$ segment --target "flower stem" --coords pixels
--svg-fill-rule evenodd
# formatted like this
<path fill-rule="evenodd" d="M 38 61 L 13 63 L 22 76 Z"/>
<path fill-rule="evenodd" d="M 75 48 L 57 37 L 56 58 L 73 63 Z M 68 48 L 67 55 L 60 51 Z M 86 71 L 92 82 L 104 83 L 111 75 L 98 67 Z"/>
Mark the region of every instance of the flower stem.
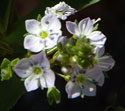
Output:
<path fill-rule="evenodd" d="M 58 73 L 56 73 L 57 75 L 65 79 L 65 81 L 69 82 L 68 81 L 70 80 L 71 76 L 69 75 L 65 75 Z"/>
<path fill-rule="evenodd" d="M 56 46 L 51 49 L 47 51 L 47 55 L 49 55 L 56 51 L 57 50 L 57 46 Z"/>

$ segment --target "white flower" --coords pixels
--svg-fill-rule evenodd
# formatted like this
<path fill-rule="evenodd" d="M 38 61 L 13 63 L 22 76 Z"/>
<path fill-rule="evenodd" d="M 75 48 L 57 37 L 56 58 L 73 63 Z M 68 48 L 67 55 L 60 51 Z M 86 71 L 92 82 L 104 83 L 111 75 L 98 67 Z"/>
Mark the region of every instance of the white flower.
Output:
<path fill-rule="evenodd" d="M 19 61 L 17 65 L 14 68 L 15 73 L 20 77 L 25 79 L 24 86 L 25 84 L 26 89 L 28 92 L 34 90 L 36 90 L 40 86 L 44 88 L 50 88 L 54 86 L 55 78 L 54 72 L 50 69 L 50 65 L 48 59 L 46 58 L 46 54 L 43 52 L 40 53 L 35 55 L 33 55 L 29 58 L 25 58 Z"/>
<path fill-rule="evenodd" d="M 83 70 L 81 69 L 77 66 L 75 66 L 72 76 L 71 80 L 66 84 L 66 91 L 68 95 L 68 98 L 75 98 L 81 95 L 82 94 L 88 96 L 95 96 L 96 94 L 96 84 L 95 86 L 94 82 L 97 82 L 99 86 L 102 86 L 104 83 L 104 76 L 101 69 L 100 68 L 96 66 L 89 70 Z"/>
<path fill-rule="evenodd" d="M 24 40 L 24 48 L 29 50 L 33 52 L 39 52 L 44 49 L 49 49 L 55 46 L 56 44 L 57 46 L 57 41 L 59 37 L 60 37 L 62 33 L 60 29 L 61 29 L 61 24 L 57 17 L 54 15 L 46 15 L 48 16 L 44 16 L 41 20 L 41 22 L 38 21 L 33 19 L 29 20 L 26 20 L 25 25 L 26 25 L 26 29 L 29 34 L 29 35 L 26 36 Z"/>
<path fill-rule="evenodd" d="M 45 13 L 46 15 L 50 14 L 54 14 L 59 18 L 63 20 L 66 20 L 67 18 L 67 16 L 69 16 L 75 13 L 76 12 L 78 12 L 73 8 L 72 8 L 64 2 L 60 2 L 59 4 L 55 5 L 56 6 L 49 8 L 51 7 L 47 7 Z"/>
<path fill-rule="evenodd" d="M 96 53 L 96 58 L 98 66 L 99 67 L 104 71 L 108 71 L 113 68 L 114 64 L 115 66 L 115 60 L 111 57 L 113 56 L 107 55 L 105 55 L 103 56 L 105 49 L 104 47 L 100 48 L 97 48 Z"/>
<path fill-rule="evenodd" d="M 90 39 L 90 43 L 95 46 L 97 47 L 101 47 L 100 48 L 104 46 L 106 39 L 105 35 L 99 31 L 93 31 L 94 25 L 95 22 L 96 24 L 96 20 L 94 23 L 89 17 L 87 18 L 86 18 L 80 21 L 78 25 L 74 22 L 68 21 L 66 23 L 67 30 L 72 34 L 77 36 L 76 37 L 80 39 L 81 37 L 85 37 L 89 39 Z"/>

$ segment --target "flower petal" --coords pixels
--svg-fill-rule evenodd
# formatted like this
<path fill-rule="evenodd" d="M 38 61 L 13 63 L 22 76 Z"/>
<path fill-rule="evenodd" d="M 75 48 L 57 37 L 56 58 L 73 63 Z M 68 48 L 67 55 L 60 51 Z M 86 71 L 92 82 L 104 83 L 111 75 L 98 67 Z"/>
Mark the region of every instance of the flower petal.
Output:
<path fill-rule="evenodd" d="M 79 86 L 78 86 L 74 83 L 70 81 L 66 84 L 66 85 L 65 89 L 68 95 L 68 98 L 75 98 L 79 96 L 80 96 L 80 91 Z"/>
<path fill-rule="evenodd" d="M 14 68 L 15 73 L 20 77 L 22 78 L 26 78 L 27 77 L 32 73 L 30 69 L 30 60 L 27 58 L 23 58 L 25 59 L 20 60 L 16 65 Z"/>
<path fill-rule="evenodd" d="M 66 22 L 66 27 L 68 31 L 72 34 L 79 36 L 80 35 L 78 29 L 77 24 L 73 22 L 69 21 Z"/>
<path fill-rule="evenodd" d="M 39 38 L 35 36 L 31 35 L 29 35 L 25 37 L 24 42 L 24 48 L 29 50 L 33 52 L 40 52 L 44 47 L 43 41 Z"/>
<path fill-rule="evenodd" d="M 37 36 L 40 32 L 41 31 L 40 22 L 36 21 L 38 20 L 32 19 L 30 20 L 26 20 L 25 23 L 26 28 L 27 32 L 31 34 L 36 34 Z"/>
<path fill-rule="evenodd" d="M 43 29 L 45 30 L 49 29 L 50 30 L 60 30 L 61 28 L 61 24 L 57 17 L 55 15 L 51 14 L 52 15 L 47 15 L 42 18 L 41 23 Z"/>
<path fill-rule="evenodd" d="M 40 67 L 44 69 L 45 68 L 50 68 L 50 64 L 46 56 L 45 52 L 40 52 L 42 53 L 39 53 L 35 55 L 33 55 L 29 58 L 34 65 L 37 65 L 42 66 Z"/>
<path fill-rule="evenodd" d="M 27 91 L 29 92 L 37 89 L 38 87 L 39 89 L 39 82 L 38 81 L 39 77 L 35 75 L 31 74 L 33 75 L 31 75 L 26 79 L 25 80 L 24 84 Z"/>
<path fill-rule="evenodd" d="M 113 58 L 111 57 L 113 56 L 105 56 L 98 58 L 98 66 L 104 71 L 108 71 L 113 68 L 113 67 L 115 64 L 115 62 Z"/>
<path fill-rule="evenodd" d="M 100 48 L 98 47 L 97 46 L 96 52 L 95 52 L 97 57 L 101 57 L 104 53 L 105 51 L 105 47 Z"/>
<path fill-rule="evenodd" d="M 66 37 L 64 36 L 63 36 L 58 39 L 58 43 L 62 43 L 60 44 L 65 45 L 66 41 Z"/>
<path fill-rule="evenodd" d="M 86 74 L 86 77 L 90 79 L 91 81 L 91 79 L 98 83 L 99 86 L 102 86 L 104 83 L 104 76 L 102 71 L 100 67 L 96 66 L 95 67 L 89 70 L 87 70 L 85 76 Z"/>
<path fill-rule="evenodd" d="M 42 87 L 45 88 L 50 88 L 54 86 L 55 82 L 55 77 L 54 72 L 50 69 L 46 70 L 45 71 L 44 69 L 43 74 L 40 78 L 40 82 Z"/>
<path fill-rule="evenodd" d="M 96 94 L 96 85 L 89 82 L 85 82 L 84 85 L 84 87 L 82 89 L 83 94 L 85 94 L 87 96 L 95 96 Z"/>
<path fill-rule="evenodd" d="M 105 41 L 106 43 L 106 38 L 101 39 L 103 40 L 95 41 L 91 41 L 90 44 L 100 48 L 104 47 Z"/>
<path fill-rule="evenodd" d="M 80 21 L 78 26 L 79 30 L 80 31 L 82 35 L 86 35 L 86 36 L 92 32 L 93 28 L 93 23 L 90 19 L 89 17 L 87 18 L 86 18 Z"/>
<path fill-rule="evenodd" d="M 44 42 L 46 43 L 44 43 L 45 45 L 45 49 L 48 49 L 52 48 L 57 45 L 57 42 L 59 38 L 60 32 L 58 31 L 59 32 L 58 35 L 51 33 L 53 34 L 49 34 L 51 35 L 47 38 L 46 39 Z"/>
<path fill-rule="evenodd" d="M 95 31 L 93 32 L 86 37 L 88 38 L 92 41 L 94 41 L 92 42 L 96 41 L 94 42 L 102 40 L 106 38 L 104 34 L 102 32 L 98 31 Z"/>

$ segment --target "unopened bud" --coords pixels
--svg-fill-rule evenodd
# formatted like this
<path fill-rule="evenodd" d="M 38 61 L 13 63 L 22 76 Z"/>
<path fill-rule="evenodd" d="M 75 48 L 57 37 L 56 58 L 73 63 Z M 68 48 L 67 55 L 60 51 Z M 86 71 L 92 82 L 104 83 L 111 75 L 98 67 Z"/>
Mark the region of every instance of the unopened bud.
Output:
<path fill-rule="evenodd" d="M 65 67 L 62 67 L 61 70 L 64 74 L 68 74 L 69 73 L 69 69 Z"/>

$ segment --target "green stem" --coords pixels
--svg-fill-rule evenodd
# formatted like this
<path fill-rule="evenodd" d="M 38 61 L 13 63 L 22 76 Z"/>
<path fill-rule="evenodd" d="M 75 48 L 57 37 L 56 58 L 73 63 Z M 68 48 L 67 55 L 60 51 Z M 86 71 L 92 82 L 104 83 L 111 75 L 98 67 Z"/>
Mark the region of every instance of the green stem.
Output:
<path fill-rule="evenodd" d="M 69 75 L 65 75 L 58 73 L 54 73 L 61 77 L 65 79 L 65 81 L 69 82 L 68 81 L 70 80 L 71 76 Z"/>
<path fill-rule="evenodd" d="M 56 46 L 51 49 L 47 51 L 47 55 L 49 55 L 56 51 L 57 50 L 57 46 Z"/>
<path fill-rule="evenodd" d="M 57 75 L 63 78 L 64 78 L 66 77 L 62 74 L 58 73 L 56 73 Z"/>

